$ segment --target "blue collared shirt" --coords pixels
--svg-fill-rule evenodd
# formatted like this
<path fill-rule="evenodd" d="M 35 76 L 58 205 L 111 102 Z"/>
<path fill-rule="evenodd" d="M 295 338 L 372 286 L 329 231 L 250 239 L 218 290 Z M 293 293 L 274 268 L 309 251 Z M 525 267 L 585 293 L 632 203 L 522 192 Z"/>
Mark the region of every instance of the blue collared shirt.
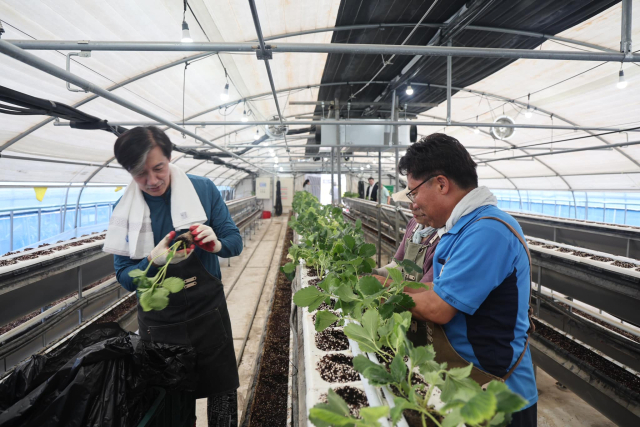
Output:
<path fill-rule="evenodd" d="M 193 184 L 207 216 L 207 220 L 204 224 L 212 227 L 223 248 L 215 254 L 207 252 L 199 248 L 190 256 L 197 256 L 207 271 L 214 276 L 222 280 L 218 256 L 225 258 L 239 255 L 243 248 L 242 238 L 217 188 L 211 180 L 199 176 L 187 175 Z M 151 222 L 155 246 L 170 232 L 174 230 L 171 215 L 171 187 L 161 196 L 152 196 L 143 192 L 144 198 L 150 209 Z M 114 265 L 118 282 L 128 291 L 132 291 L 136 289 L 132 279 L 128 274 L 131 270 L 138 269 L 145 270 L 150 262 L 145 257 L 141 260 L 134 260 L 126 256 L 114 255 Z M 152 276 L 156 274 L 158 268 L 151 266 L 148 276 Z"/>
<path fill-rule="evenodd" d="M 519 358 L 524 348 L 529 327 L 528 314 L 530 291 L 530 266 L 526 251 L 517 237 L 501 222 L 488 219 L 477 221 L 482 217 L 488 216 L 500 218 L 508 223 L 524 237 L 522 230 L 515 219 L 495 206 L 482 206 L 461 218 L 450 231 L 442 236 L 434 257 L 434 291 L 445 301 L 458 310 L 452 321 L 442 326 L 454 349 L 466 360 L 483 370 L 497 376 L 504 377 Z M 505 383 L 508 387 L 529 401 L 525 409 L 537 402 L 538 398 L 530 350 L 526 349 L 525 357 Z"/>

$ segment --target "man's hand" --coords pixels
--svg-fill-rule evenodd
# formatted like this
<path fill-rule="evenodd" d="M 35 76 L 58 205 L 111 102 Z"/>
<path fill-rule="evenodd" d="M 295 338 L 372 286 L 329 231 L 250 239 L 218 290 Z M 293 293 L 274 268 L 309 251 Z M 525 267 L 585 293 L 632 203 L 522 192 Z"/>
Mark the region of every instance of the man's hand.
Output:
<path fill-rule="evenodd" d="M 206 225 L 202 224 L 197 224 L 191 226 L 189 230 L 194 237 L 195 245 L 199 247 L 208 252 L 215 253 L 219 252 L 222 248 L 221 244 L 212 228 Z"/>
<path fill-rule="evenodd" d="M 176 232 L 172 231 L 168 234 L 167 234 L 151 252 L 147 259 L 156 266 L 164 266 L 167 262 L 167 256 L 170 252 L 169 247 L 170 242 L 175 238 Z M 195 248 L 193 244 L 190 247 L 176 252 L 173 258 L 171 259 L 170 264 L 177 264 L 187 259 L 191 254 Z"/>
<path fill-rule="evenodd" d="M 412 316 L 419 320 L 430 321 L 442 325 L 448 323 L 454 317 L 458 310 L 446 302 L 432 290 L 411 294 L 416 306 L 411 309 Z M 433 290 L 433 283 L 428 283 L 429 288 Z"/>

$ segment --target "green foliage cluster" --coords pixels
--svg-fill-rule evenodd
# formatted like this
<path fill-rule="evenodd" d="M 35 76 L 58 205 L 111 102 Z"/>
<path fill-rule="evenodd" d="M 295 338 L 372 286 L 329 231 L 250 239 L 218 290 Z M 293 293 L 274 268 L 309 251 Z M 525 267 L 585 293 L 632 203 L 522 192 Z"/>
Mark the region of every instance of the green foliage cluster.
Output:
<path fill-rule="evenodd" d="M 359 194 L 355 192 L 344 192 L 343 197 L 348 198 L 359 198 Z"/>
<path fill-rule="evenodd" d="M 371 272 L 375 264 L 372 258 L 376 251 L 374 245 L 365 242 L 360 221 L 353 225 L 345 222 L 340 208 L 320 205 L 315 197 L 305 191 L 294 195 L 293 207 L 298 216 L 290 222 L 291 227 L 305 240 L 298 245 L 292 245 L 288 253 L 292 261 L 281 268 L 284 273 L 292 276 L 301 258 L 320 272 L 322 280 L 318 285 L 320 289 L 310 286 L 297 291 L 293 298 L 295 304 L 313 311 L 322 303 L 334 298 L 339 317 L 327 310 L 319 311 L 316 315 L 315 331 L 322 331 L 338 320 L 348 338 L 357 341 L 362 351 L 376 354 L 385 361 L 385 365 L 376 364 L 363 354 L 354 358 L 354 366 L 373 386 L 390 386 L 394 393 L 394 407 L 361 408 L 361 420 L 350 415 L 346 403 L 330 389 L 327 403 L 318 404 L 310 410 L 310 419 L 317 427 L 340 426 L 378 426 L 380 417 L 390 416 L 394 424 L 400 420 L 404 410 L 416 410 L 425 426 L 428 419 L 436 426 L 451 427 L 463 424 L 471 426 L 504 426 L 510 422 L 512 413 L 524 407 L 526 400 L 514 393 L 502 382 L 492 381 L 485 391 L 469 377 L 472 367 L 447 369 L 447 365 L 436 363 L 433 345 L 415 347 L 405 336 L 411 322 L 411 314 L 408 310 L 414 306 L 413 298 L 402 292 L 406 286 L 415 289 L 427 287 L 421 283 L 404 281 L 402 271 L 389 268 L 390 280 L 383 285 L 376 278 L 364 275 Z M 438 410 L 427 404 L 437 386 L 442 392 L 440 399 L 446 404 Z M 398 265 L 408 271 L 421 271 L 420 266 L 403 260 Z"/>
<path fill-rule="evenodd" d="M 182 246 L 186 246 L 183 241 L 177 241 L 168 250 L 166 264 L 159 268 L 155 276 L 151 277 L 147 276 L 150 268 L 153 264 L 153 260 L 149 264 L 145 270 L 135 269 L 128 273 L 137 287 L 137 292 L 140 304 L 144 311 L 157 310 L 162 310 L 168 306 L 169 300 L 169 294 L 181 291 L 184 287 L 185 283 L 182 279 L 175 277 L 166 278 L 166 272 L 171 260 Z"/>

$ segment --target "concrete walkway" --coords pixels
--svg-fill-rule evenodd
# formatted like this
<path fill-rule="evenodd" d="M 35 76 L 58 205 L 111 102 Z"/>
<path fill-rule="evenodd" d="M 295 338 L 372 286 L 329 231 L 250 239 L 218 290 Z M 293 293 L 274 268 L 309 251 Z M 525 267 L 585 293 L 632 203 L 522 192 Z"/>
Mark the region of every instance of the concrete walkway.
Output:
<path fill-rule="evenodd" d="M 252 382 L 256 366 L 256 360 L 268 309 L 276 280 L 288 216 L 284 215 L 280 217 L 260 221 L 260 228 L 254 230 L 254 234 L 245 238 L 243 253 L 238 257 L 232 258 L 230 268 L 226 259 L 221 259 L 221 272 L 231 320 L 235 352 L 238 359 L 250 324 L 251 329 L 246 343 L 239 368 L 240 384 L 238 391 L 238 420 L 242 419 L 242 411 L 245 407 L 248 389 Z M 196 403 L 197 427 L 207 427 L 206 399 L 199 399 Z M 259 296 L 260 301 L 254 318 L 254 309 Z"/>

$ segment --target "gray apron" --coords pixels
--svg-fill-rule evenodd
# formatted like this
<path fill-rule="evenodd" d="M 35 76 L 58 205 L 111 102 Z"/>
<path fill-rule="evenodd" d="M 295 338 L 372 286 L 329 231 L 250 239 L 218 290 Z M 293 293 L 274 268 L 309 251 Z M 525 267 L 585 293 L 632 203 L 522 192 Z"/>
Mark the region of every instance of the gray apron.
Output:
<path fill-rule="evenodd" d="M 163 310 L 145 312 L 138 303 L 139 334 L 143 340 L 168 344 L 194 347 L 197 355 L 196 366 L 197 385 L 195 393 L 197 399 L 213 395 L 232 392 L 239 387 L 239 381 L 232 335 L 231 325 L 222 283 L 219 279 L 211 275 L 204 267 L 195 253 L 182 263 L 169 265 L 167 269 L 167 277 L 179 277 L 186 282 L 183 290 L 169 295 L 169 305 Z"/>

